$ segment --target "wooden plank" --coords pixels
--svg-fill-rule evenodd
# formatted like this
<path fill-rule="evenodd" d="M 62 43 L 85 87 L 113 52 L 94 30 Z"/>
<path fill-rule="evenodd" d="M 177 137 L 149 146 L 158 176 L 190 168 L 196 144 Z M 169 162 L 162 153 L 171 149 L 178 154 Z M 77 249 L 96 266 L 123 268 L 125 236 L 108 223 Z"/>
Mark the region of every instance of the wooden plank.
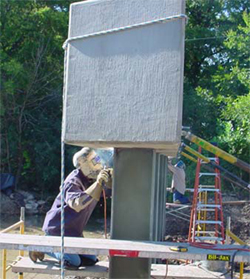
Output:
<path fill-rule="evenodd" d="M 200 278 L 205 279 L 209 279 L 218 278 L 222 279 L 231 278 L 228 276 L 221 275 L 221 272 L 216 272 L 208 271 L 197 266 L 185 265 L 168 265 L 167 277 L 166 274 L 166 265 L 160 264 L 154 264 L 152 265 L 151 266 L 151 276 L 155 279 L 166 279 L 164 278 L 173 279 L 196 279 Z"/>
<path fill-rule="evenodd" d="M 243 200 L 239 201 L 223 201 L 222 204 L 225 205 L 229 204 L 230 205 L 240 205 L 248 203 L 250 203 L 250 200 Z"/>
<path fill-rule="evenodd" d="M 65 243 L 64 247 L 65 253 L 76 254 L 89 254 L 115 256 L 148 258 L 173 259 L 207 260 L 207 254 L 220 255 L 227 255 L 232 256 L 236 251 L 203 249 L 194 247 L 187 243 L 181 243 L 181 245 L 188 248 L 188 252 L 177 252 L 170 250 L 170 247 L 180 245 L 179 243 L 169 242 L 130 241 L 126 240 L 96 239 L 65 237 L 64 243 Z M 13 234 L 0 234 L 0 249 L 22 250 L 31 251 L 56 252 L 60 252 L 61 246 L 61 238 L 53 236 L 21 235 Z M 250 262 L 250 253 L 247 251 L 238 251 L 235 257 L 235 262 Z M 245 247 L 238 245 L 221 245 L 217 244 L 217 249 L 223 249 L 228 248 L 241 249 Z"/>
<path fill-rule="evenodd" d="M 190 208 L 193 206 L 190 204 L 180 204 L 170 203 L 166 203 L 166 208 L 173 207 L 179 208 L 177 207 L 184 208 Z"/>
<path fill-rule="evenodd" d="M 16 229 L 20 227 L 24 222 L 25 221 L 20 221 L 16 223 L 5 229 L 1 231 L 0 232 L 1 233 L 6 233 Z"/>
<path fill-rule="evenodd" d="M 59 275 L 60 273 L 60 264 L 55 260 L 51 258 L 47 258 L 42 262 L 33 263 L 28 257 L 24 257 L 14 265 L 12 267 L 12 271 L 16 273 L 22 272 L 23 273 L 33 273 L 42 274 Z M 89 276 L 91 273 L 91 276 L 96 277 L 107 277 L 108 271 L 108 262 L 98 262 L 95 266 L 85 267 L 80 267 L 79 269 L 75 270 L 71 270 L 65 269 L 65 275 L 68 276 Z"/>
<path fill-rule="evenodd" d="M 12 267 L 12 271 L 16 273 L 22 272 L 23 273 L 31 273 L 42 274 L 59 275 L 60 273 L 60 267 L 56 260 L 50 258 L 48 259 L 46 258 L 43 262 L 33 263 L 29 258 L 25 257 L 19 261 Z M 196 279 L 200 278 L 205 279 L 209 279 L 218 278 L 222 273 L 216 272 L 209 272 L 200 268 L 196 266 L 192 266 L 188 265 L 184 266 L 176 265 L 168 265 L 168 270 L 167 274 L 168 278 L 183 279 Z M 81 276 L 102 277 L 107 278 L 108 272 L 109 263 L 104 261 L 98 262 L 95 266 L 89 267 L 81 267 L 77 270 L 65 270 L 65 276 Z M 151 264 L 151 276 L 158 279 L 162 279 L 165 278 L 166 272 L 166 265 L 162 264 Z M 221 276 L 222 279 L 227 277 Z"/>

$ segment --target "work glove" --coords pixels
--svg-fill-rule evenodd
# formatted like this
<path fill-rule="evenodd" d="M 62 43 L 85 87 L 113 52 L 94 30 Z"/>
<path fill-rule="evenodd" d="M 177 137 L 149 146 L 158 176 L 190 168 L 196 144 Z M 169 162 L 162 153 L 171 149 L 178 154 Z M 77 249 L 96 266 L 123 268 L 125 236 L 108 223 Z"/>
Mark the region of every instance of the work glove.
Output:
<path fill-rule="evenodd" d="M 102 192 L 105 187 L 110 188 L 112 187 L 112 181 L 113 169 L 103 169 L 105 170 L 101 170 L 97 177 L 97 178 L 96 182 L 91 185 L 85 192 L 87 194 L 97 201 L 99 201 L 100 197 Z"/>
<path fill-rule="evenodd" d="M 97 177 L 97 181 L 96 179 L 97 184 L 103 186 L 101 187 L 105 186 L 109 188 L 113 187 L 112 186 L 112 183 L 113 169 L 109 168 L 110 169 L 105 169 L 100 172 Z"/>
<path fill-rule="evenodd" d="M 105 186 L 109 189 L 113 188 L 112 187 L 113 179 L 113 168 L 109 168 L 108 171 L 109 175 L 109 179 L 107 183 L 105 183 Z"/>

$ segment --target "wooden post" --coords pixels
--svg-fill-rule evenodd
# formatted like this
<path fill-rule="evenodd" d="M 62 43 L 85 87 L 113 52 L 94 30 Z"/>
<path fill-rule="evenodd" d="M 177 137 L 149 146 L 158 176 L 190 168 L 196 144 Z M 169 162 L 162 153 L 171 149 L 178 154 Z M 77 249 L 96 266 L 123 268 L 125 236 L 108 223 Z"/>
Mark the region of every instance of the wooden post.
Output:
<path fill-rule="evenodd" d="M 228 217 L 227 220 L 226 237 L 226 244 L 230 244 L 230 236 L 237 242 L 242 245 L 246 244 L 235 235 L 231 232 L 230 227 L 231 229 L 231 217 Z M 244 262 L 241 262 L 240 265 L 240 275 L 239 279 L 243 279 L 244 269 Z"/>
<path fill-rule="evenodd" d="M 244 264 L 242 261 L 240 264 L 240 275 L 239 279 L 243 279 L 244 269 Z"/>
<path fill-rule="evenodd" d="M 7 250 L 5 249 L 3 249 L 2 256 L 2 278 L 5 279 L 6 279 L 6 266 L 7 254 Z"/>
<path fill-rule="evenodd" d="M 226 232 L 226 239 L 225 243 L 228 244 L 230 244 L 230 236 L 228 234 L 229 230 L 230 232 L 231 222 L 231 217 L 229 217 L 231 216 L 227 217 Z"/>
<path fill-rule="evenodd" d="M 24 234 L 25 230 L 25 207 L 21 207 L 20 221 L 22 222 L 20 226 L 20 234 Z M 22 250 L 19 251 L 19 256 L 23 257 L 24 255 L 24 251 Z M 18 279 L 23 279 L 23 273 L 19 273 L 18 275 Z"/>

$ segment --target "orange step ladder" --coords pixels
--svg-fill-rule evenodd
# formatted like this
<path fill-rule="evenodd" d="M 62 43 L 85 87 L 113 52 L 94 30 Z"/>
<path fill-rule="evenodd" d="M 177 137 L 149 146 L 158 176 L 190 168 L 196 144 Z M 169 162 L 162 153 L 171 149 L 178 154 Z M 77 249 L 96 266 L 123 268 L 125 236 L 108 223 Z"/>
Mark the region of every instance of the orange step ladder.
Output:
<path fill-rule="evenodd" d="M 224 244 L 225 236 L 225 231 L 223 221 L 222 201 L 221 186 L 221 177 L 219 169 L 215 168 L 214 172 L 201 172 L 201 165 L 205 163 L 199 158 L 198 158 L 196 170 L 196 176 L 195 178 L 194 193 L 191 214 L 190 218 L 189 233 L 188 239 L 189 243 L 198 242 L 221 243 Z M 212 185 L 208 185 L 200 184 L 201 179 L 209 176 L 214 178 L 214 184 Z M 208 158 L 219 165 L 219 159 L 217 156 L 213 158 Z M 199 151 L 201 154 L 201 147 L 199 147 Z"/>

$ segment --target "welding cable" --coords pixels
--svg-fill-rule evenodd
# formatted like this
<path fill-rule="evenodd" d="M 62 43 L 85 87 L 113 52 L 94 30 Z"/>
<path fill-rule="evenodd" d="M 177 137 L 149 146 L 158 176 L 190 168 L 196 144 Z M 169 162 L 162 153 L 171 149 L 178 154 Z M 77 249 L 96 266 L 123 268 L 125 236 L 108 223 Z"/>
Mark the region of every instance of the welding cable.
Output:
<path fill-rule="evenodd" d="M 206 268 L 202 266 L 202 263 L 197 264 L 199 265 L 194 265 L 196 266 L 202 270 L 203 270 L 212 275 L 216 278 L 222 278 L 222 276 L 230 272 L 228 271 L 225 273 L 218 275 L 214 275 L 214 273 Z"/>
<path fill-rule="evenodd" d="M 167 279 L 168 271 L 168 260 L 166 258 L 166 266 L 165 279 Z"/>
<path fill-rule="evenodd" d="M 106 194 L 104 189 L 103 188 L 103 192 L 104 208 L 104 225 L 105 239 L 107 239 L 107 207 Z"/>
<path fill-rule="evenodd" d="M 236 254 L 240 251 L 235 251 L 233 255 L 232 256 L 231 263 L 230 261 L 231 266 L 230 277 L 232 279 L 234 279 L 234 270 L 235 258 Z"/>
<path fill-rule="evenodd" d="M 217 244 L 208 243 L 204 242 L 199 242 L 201 243 L 190 243 L 190 246 L 196 247 L 197 248 L 206 249 L 222 251 L 239 251 L 250 252 L 250 249 L 246 248 L 219 248 L 215 245 Z M 246 247 L 248 247 L 247 245 Z"/>
<path fill-rule="evenodd" d="M 207 249 L 221 251 L 235 251 L 232 257 L 231 264 L 231 268 L 230 275 L 231 279 L 233 279 L 234 267 L 234 262 L 236 254 L 241 251 L 250 252 L 250 249 L 244 248 L 216 248 L 216 244 L 214 244 L 203 242 L 199 242 L 201 243 L 190 243 L 190 246 L 197 247 L 195 248 Z M 244 247 L 249 247 L 245 245 Z"/>
<path fill-rule="evenodd" d="M 231 272 L 230 268 L 229 270 L 228 270 L 220 275 L 220 278 L 223 276 L 227 275 L 230 271 Z"/>
<path fill-rule="evenodd" d="M 231 264 L 230 274 L 230 278 L 233 279 L 234 279 L 234 275 L 233 277 L 234 273 L 235 259 L 236 254 L 240 251 L 238 250 L 236 251 L 235 252 L 232 257 L 230 264 Z M 249 247 L 246 245 L 244 245 L 244 247 Z"/>

